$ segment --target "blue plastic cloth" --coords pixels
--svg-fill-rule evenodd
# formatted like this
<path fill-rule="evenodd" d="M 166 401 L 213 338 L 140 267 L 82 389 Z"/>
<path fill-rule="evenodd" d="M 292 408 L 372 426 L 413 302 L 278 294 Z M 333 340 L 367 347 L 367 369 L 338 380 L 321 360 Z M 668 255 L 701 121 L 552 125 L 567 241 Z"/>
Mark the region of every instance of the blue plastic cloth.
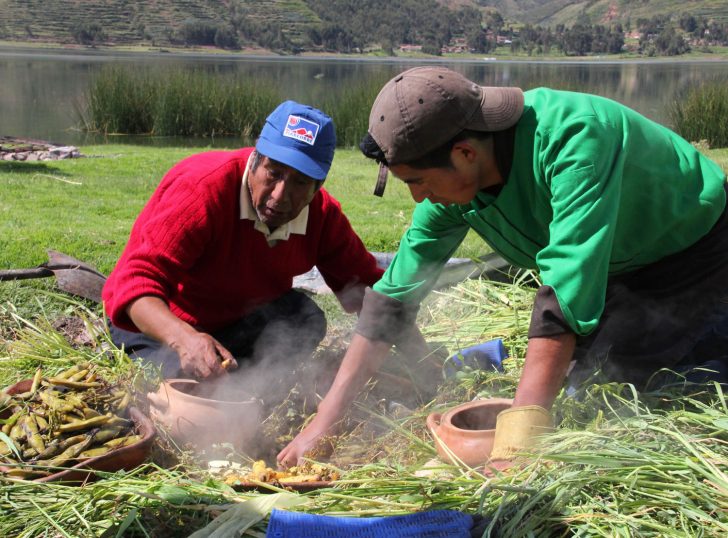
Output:
<path fill-rule="evenodd" d="M 447 378 L 453 377 L 457 372 L 463 370 L 465 366 L 474 369 L 503 371 L 502 360 L 508 357 L 508 353 L 501 339 L 495 339 L 460 350 L 446 360 L 443 366 L 443 375 Z"/>
<path fill-rule="evenodd" d="M 471 538 L 470 530 L 473 526 L 473 516 L 456 511 L 446 510 L 436 510 L 421 512 L 400 516 L 372 517 L 368 518 L 346 517 L 338 517 L 285 511 L 273 509 L 266 533 L 266 538 L 439 538 Z"/>

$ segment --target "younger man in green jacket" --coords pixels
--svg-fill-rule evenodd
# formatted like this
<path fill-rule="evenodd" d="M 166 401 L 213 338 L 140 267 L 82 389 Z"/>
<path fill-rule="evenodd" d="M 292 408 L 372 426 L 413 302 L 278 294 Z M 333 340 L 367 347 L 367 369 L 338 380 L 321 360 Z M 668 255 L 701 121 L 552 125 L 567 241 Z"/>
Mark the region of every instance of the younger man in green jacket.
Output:
<path fill-rule="evenodd" d="M 726 177 L 722 170 L 679 136 L 622 105 L 598 96 L 539 88 L 525 92 L 517 88 L 482 87 L 443 67 L 416 67 L 396 76 L 383 87 L 371 110 L 368 135 L 362 143 L 362 151 L 407 184 L 416 203 L 411 225 L 402 239 L 398 253 L 380 281 L 367 291 L 357 330 L 334 383 L 313 421 L 278 457 L 284 464 L 296 459 L 332 429 L 368 377 L 379 367 L 394 335 L 413 322 L 420 302 L 428 294 L 444 265 L 472 228 L 497 252 L 515 266 L 537 270 L 542 283 L 536 294 L 525 363 L 512 409 L 499 415 L 492 459 L 507 459 L 551 425 L 550 409 L 567 375 L 575 385 L 599 370 L 609 378 L 645 386 L 653 374 L 662 368 L 682 369 L 698 362 L 726 373 L 728 362 L 725 331 L 728 267 L 728 214 L 726 210 Z"/>

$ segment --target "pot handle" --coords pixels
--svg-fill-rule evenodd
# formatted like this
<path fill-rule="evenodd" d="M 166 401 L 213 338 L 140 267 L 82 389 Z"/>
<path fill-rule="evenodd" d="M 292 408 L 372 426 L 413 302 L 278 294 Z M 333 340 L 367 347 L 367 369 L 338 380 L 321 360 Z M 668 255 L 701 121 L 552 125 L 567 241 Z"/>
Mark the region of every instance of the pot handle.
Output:
<path fill-rule="evenodd" d="M 442 415 L 441 413 L 434 412 L 429 414 L 426 420 L 427 425 L 430 430 L 434 433 L 439 426 L 440 426 L 440 422 Z"/>

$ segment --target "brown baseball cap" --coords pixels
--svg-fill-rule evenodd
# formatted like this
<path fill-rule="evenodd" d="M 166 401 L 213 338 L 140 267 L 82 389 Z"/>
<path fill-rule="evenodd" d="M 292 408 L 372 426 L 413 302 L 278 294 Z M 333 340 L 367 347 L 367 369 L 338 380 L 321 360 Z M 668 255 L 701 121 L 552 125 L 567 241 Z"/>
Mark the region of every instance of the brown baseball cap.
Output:
<path fill-rule="evenodd" d="M 389 165 L 411 162 L 444 144 L 463 130 L 498 131 L 512 127 L 519 119 L 523 111 L 524 99 L 522 89 L 515 87 L 488 87 L 480 86 L 456 72 L 444 67 L 422 66 L 404 71 L 387 82 L 378 95 L 371 109 L 369 120 L 369 133 L 380 147 Z"/>

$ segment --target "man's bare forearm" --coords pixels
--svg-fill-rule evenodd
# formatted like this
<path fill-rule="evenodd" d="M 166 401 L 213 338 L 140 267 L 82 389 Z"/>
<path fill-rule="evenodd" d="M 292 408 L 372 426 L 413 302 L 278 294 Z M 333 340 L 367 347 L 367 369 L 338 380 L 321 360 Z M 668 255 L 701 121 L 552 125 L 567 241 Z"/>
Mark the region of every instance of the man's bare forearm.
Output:
<path fill-rule="evenodd" d="M 183 333 L 191 333 L 195 329 L 172 313 L 165 301 L 155 296 L 145 296 L 139 298 L 129 305 L 127 312 L 131 320 L 142 333 L 168 346 L 173 347 Z"/>
<path fill-rule="evenodd" d="M 529 340 L 525 363 L 514 400 L 514 406 L 538 405 L 548 410 L 552 405 L 562 386 L 575 349 L 575 336 L 571 332 L 550 337 L 534 337 Z"/>
<path fill-rule="evenodd" d="M 359 334 L 354 334 L 353 338 L 332 385 L 327 394 L 318 407 L 317 421 L 330 427 L 341 419 L 353 401 L 363 389 L 368 380 L 377 372 L 392 346 L 385 342 L 371 340 Z"/>

